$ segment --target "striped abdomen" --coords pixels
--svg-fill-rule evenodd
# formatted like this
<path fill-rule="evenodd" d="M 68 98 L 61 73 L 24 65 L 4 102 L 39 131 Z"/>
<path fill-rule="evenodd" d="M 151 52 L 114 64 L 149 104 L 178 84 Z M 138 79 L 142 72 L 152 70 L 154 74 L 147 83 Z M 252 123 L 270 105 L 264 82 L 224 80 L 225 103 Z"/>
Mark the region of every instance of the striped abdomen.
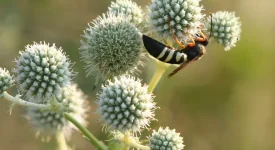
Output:
<path fill-rule="evenodd" d="M 164 62 L 172 64 L 181 64 L 187 60 L 187 55 L 178 50 L 174 50 L 155 40 L 145 35 L 143 35 L 143 42 L 146 49 L 149 53 L 151 55 L 157 59 Z"/>

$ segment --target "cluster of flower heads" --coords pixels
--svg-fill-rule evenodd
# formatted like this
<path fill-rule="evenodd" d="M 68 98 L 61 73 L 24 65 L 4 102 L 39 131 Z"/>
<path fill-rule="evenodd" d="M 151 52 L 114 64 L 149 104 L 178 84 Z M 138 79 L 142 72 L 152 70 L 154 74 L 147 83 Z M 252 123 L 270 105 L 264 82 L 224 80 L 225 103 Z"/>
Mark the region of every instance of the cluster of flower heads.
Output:
<path fill-rule="evenodd" d="M 20 52 L 20 56 L 16 59 L 16 67 L 13 69 L 16 75 L 15 79 L 19 86 L 18 88 L 21 93 L 23 93 L 28 100 L 33 101 L 37 103 L 47 103 L 54 93 L 55 95 L 59 93 L 61 88 L 67 86 L 70 82 L 73 75 L 71 68 L 71 64 L 69 60 L 63 52 L 61 48 L 58 48 L 54 45 L 50 46 L 49 44 L 44 43 L 35 43 L 32 45 L 27 45 L 25 50 Z"/>
<path fill-rule="evenodd" d="M 65 119 L 62 113 L 60 112 L 49 111 L 45 111 L 34 108 L 27 108 L 26 118 L 28 119 L 30 123 L 37 131 L 37 132 L 42 134 L 42 137 L 47 136 L 51 136 L 57 133 L 58 132 L 64 133 L 68 139 L 69 137 L 72 129 L 75 129 L 75 126 Z M 70 114 L 73 117 L 81 124 L 85 126 L 86 124 L 87 126 L 87 119 L 89 107 L 88 108 L 86 97 L 83 92 L 79 89 L 78 89 L 76 84 L 72 84 L 72 85 L 62 88 L 60 94 L 56 96 L 57 101 L 60 102 L 65 102 L 69 104 L 69 108 L 71 109 Z"/>

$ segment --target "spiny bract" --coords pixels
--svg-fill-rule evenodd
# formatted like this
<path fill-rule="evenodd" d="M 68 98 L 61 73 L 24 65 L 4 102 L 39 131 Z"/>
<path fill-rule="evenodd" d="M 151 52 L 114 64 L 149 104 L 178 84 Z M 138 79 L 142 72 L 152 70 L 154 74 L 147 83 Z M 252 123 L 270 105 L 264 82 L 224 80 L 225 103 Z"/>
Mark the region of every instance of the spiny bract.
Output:
<path fill-rule="evenodd" d="M 234 12 L 220 11 L 217 12 L 212 14 L 212 18 L 210 15 L 207 19 L 206 22 L 206 27 L 209 32 L 208 31 L 208 35 L 210 35 L 214 37 L 217 41 L 218 43 L 223 45 L 227 51 L 236 46 L 236 44 L 240 38 L 241 28 L 241 24 L 239 20 L 239 17 L 236 17 Z"/>
<path fill-rule="evenodd" d="M 143 22 L 144 16 L 144 15 L 140 7 L 134 2 L 130 0 L 116 0 L 116 2 L 111 2 L 111 4 L 108 8 L 109 11 L 118 15 L 120 14 L 118 13 L 124 14 L 125 17 L 129 17 L 130 21 L 131 22 L 138 26 Z"/>
<path fill-rule="evenodd" d="M 177 134 L 174 129 L 172 130 L 170 130 L 167 126 L 164 130 L 161 126 L 157 131 L 154 130 L 151 137 L 149 137 L 149 146 L 151 150 L 182 150 L 184 147 L 183 143 L 183 139 L 178 132 Z"/>
<path fill-rule="evenodd" d="M 180 41 L 188 40 L 187 39 L 188 37 L 186 33 L 187 33 L 187 28 L 189 33 L 193 36 L 195 36 L 201 29 L 201 20 L 205 16 L 201 14 L 202 6 L 199 5 L 200 0 L 152 0 L 152 2 L 149 8 L 150 10 L 149 18 L 149 22 L 155 31 L 156 32 L 163 38 L 167 38 L 168 36 L 171 40 L 172 38 L 172 32 L 178 37 Z M 169 20 L 170 22 L 170 28 L 169 25 Z"/>
<path fill-rule="evenodd" d="M 21 51 L 20 55 L 16 61 L 16 68 L 13 70 L 16 74 L 16 81 L 19 85 L 19 91 L 25 95 L 27 100 L 33 101 L 37 103 L 47 103 L 50 98 L 53 94 L 58 94 L 61 88 L 69 84 L 73 74 L 71 70 L 71 63 L 63 52 L 61 48 L 57 48 L 54 44 L 51 46 L 48 44 L 40 42 L 42 43 L 35 43 L 32 45 L 27 45 L 25 51 Z"/>
<path fill-rule="evenodd" d="M 70 136 L 71 131 L 73 128 L 76 129 L 75 126 L 65 119 L 62 113 L 51 111 L 45 111 L 33 108 L 28 107 L 26 117 L 38 132 L 41 132 L 43 136 L 47 135 L 50 136 L 54 135 L 56 132 L 63 132 L 67 137 Z M 68 86 L 61 89 L 61 94 L 57 95 L 56 97 L 59 103 L 60 102 L 68 103 L 69 107 L 71 110 L 70 115 L 74 118 L 81 124 L 85 126 L 87 123 L 86 118 L 87 120 L 87 113 L 89 108 L 87 105 L 86 97 L 83 92 L 79 89 L 78 89 L 76 84 L 72 84 L 71 86 Z"/>
<path fill-rule="evenodd" d="M 112 13 L 107 13 L 102 16 L 95 19 L 92 23 L 94 25 L 88 27 L 84 32 L 84 36 L 85 40 L 81 42 L 82 46 L 80 47 L 80 51 L 82 60 L 86 63 L 86 68 L 87 75 L 93 75 L 97 77 L 97 79 L 101 79 L 105 80 L 111 77 L 118 76 L 127 73 L 132 73 L 137 67 L 141 62 L 140 60 L 142 56 L 142 42 L 141 38 L 137 29 L 134 25 L 130 23 L 129 19 L 126 18 L 122 15 L 116 15 Z"/>
<path fill-rule="evenodd" d="M 0 68 L 0 97 L 3 93 L 4 92 L 13 85 L 14 81 L 8 70 L 7 70 L 4 68 Z"/>
<path fill-rule="evenodd" d="M 135 78 L 128 76 L 120 76 L 122 77 L 115 78 L 113 82 L 109 80 L 108 84 L 102 87 L 102 92 L 99 94 L 97 103 L 99 107 L 97 111 L 101 116 L 101 118 L 107 126 L 107 129 L 114 130 L 122 132 L 137 132 L 141 129 L 147 127 L 152 119 L 154 119 L 155 104 L 152 99 L 152 94 L 149 94 L 147 90 L 147 86 L 143 86 L 139 80 L 135 80 Z"/>

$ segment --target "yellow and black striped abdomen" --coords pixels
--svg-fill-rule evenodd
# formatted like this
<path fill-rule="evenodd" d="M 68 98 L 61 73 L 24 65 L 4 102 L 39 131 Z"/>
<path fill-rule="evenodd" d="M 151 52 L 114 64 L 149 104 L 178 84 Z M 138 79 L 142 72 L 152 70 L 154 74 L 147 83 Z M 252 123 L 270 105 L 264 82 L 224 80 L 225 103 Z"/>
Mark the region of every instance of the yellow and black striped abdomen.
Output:
<path fill-rule="evenodd" d="M 174 64 L 180 64 L 186 61 L 187 59 L 187 55 L 177 50 L 174 50 L 167 47 L 165 47 L 161 52 L 157 58 L 159 60 L 167 63 Z"/>
<path fill-rule="evenodd" d="M 186 61 L 187 59 L 187 55 L 181 51 L 176 50 L 172 49 L 161 43 L 145 35 L 143 35 L 143 42 L 146 49 L 149 53 L 151 55 L 157 59 L 164 62 L 172 64 L 180 64 Z"/>

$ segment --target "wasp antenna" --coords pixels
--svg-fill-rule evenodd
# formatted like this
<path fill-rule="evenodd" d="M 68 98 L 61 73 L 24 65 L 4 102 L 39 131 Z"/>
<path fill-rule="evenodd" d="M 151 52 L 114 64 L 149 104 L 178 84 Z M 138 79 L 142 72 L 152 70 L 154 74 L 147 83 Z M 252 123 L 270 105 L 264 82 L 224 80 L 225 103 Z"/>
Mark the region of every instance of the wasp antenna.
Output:
<path fill-rule="evenodd" d="M 212 13 L 210 13 L 211 20 L 210 21 L 210 31 L 209 40 L 212 36 L 212 24 L 213 26 L 212 21 Z"/>

